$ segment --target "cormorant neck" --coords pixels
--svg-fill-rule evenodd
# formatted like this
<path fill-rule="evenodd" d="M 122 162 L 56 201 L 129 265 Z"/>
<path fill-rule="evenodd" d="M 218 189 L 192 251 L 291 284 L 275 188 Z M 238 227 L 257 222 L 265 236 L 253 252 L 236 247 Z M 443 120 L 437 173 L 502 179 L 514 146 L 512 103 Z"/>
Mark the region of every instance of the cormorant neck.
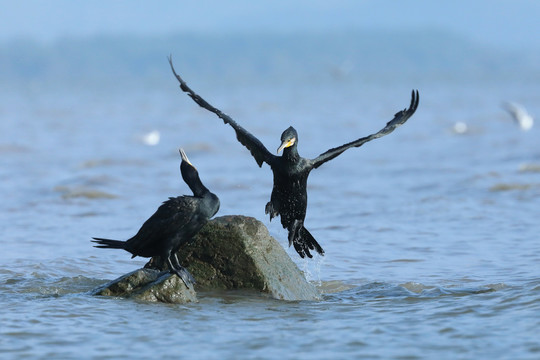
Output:
<path fill-rule="evenodd" d="M 300 156 L 297 150 L 297 145 L 295 142 L 295 144 L 289 147 L 284 149 L 283 154 L 283 158 L 284 158 L 289 161 L 294 162 L 296 162 L 300 157 Z"/>
<path fill-rule="evenodd" d="M 195 197 L 202 197 L 206 194 L 210 192 L 209 191 L 202 183 L 198 175 L 197 173 L 188 183 L 188 185 L 192 191 Z"/>
<path fill-rule="evenodd" d="M 181 165 L 181 171 L 182 177 L 184 181 L 189 187 L 192 191 L 195 197 L 201 197 L 210 191 L 203 185 L 203 184 L 196 169 L 191 165 L 183 161 Z"/>

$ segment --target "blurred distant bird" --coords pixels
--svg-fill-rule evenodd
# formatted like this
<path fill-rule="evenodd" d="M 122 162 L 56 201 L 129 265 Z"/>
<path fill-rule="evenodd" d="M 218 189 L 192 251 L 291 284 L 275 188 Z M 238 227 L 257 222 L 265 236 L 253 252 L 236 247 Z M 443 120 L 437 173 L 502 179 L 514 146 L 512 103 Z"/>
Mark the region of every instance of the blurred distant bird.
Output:
<path fill-rule="evenodd" d="M 354 147 L 360 147 L 365 143 L 389 134 L 409 119 L 415 112 L 418 106 L 419 98 L 418 91 L 412 91 L 412 96 L 409 108 L 396 113 L 393 119 L 387 123 L 384 128 L 375 133 L 329 150 L 312 159 L 302 158 L 297 151 L 298 139 L 297 131 L 291 126 L 281 134 L 281 144 L 277 150 L 278 155 L 283 149 L 283 156 L 277 156 L 269 152 L 259 139 L 239 125 L 230 117 L 211 105 L 189 88 L 182 78 L 175 71 L 170 57 L 169 59 L 171 68 L 180 85 L 181 90 L 185 92 L 201 107 L 212 112 L 233 128 L 240 143 L 247 147 L 260 167 L 265 162 L 270 166 L 273 173 L 273 188 L 270 199 L 265 208 L 265 213 L 270 215 L 270 220 L 279 215 L 281 219 L 282 226 L 288 230 L 289 247 L 292 244 L 299 255 L 303 258 L 307 256 L 312 257 L 310 250 L 314 250 L 323 256 L 324 250 L 304 226 L 307 206 L 307 180 L 310 172 L 330 160 L 334 159 L 348 149 Z"/>
<path fill-rule="evenodd" d="M 515 121 L 523 131 L 528 131 L 533 127 L 534 121 L 533 117 L 530 115 L 524 107 L 516 103 L 511 102 L 507 102 L 503 104 L 504 109 L 508 111 Z"/>
<path fill-rule="evenodd" d="M 126 241 L 111 240 L 102 238 L 93 238 L 97 248 L 106 248 L 123 249 L 131 253 L 133 258 L 137 256 L 146 257 L 158 256 L 166 260 L 171 272 L 178 275 L 187 287 L 195 281 L 191 274 L 184 268 L 180 264 L 176 254 L 181 245 L 190 241 L 193 237 L 219 209 L 220 203 L 218 197 L 212 193 L 202 184 L 197 170 L 190 162 L 183 150 L 179 149 L 182 159 L 180 168 L 183 179 L 193 192 L 193 196 L 187 196 L 171 197 L 161 205 L 158 209 L 142 226 L 135 236 Z"/>
<path fill-rule="evenodd" d="M 459 121 L 453 125 L 452 130 L 455 134 L 463 134 L 467 133 L 468 129 L 468 125 L 465 122 Z"/>
<path fill-rule="evenodd" d="M 160 143 L 160 133 L 158 130 L 154 130 L 140 136 L 140 138 L 141 142 L 145 144 L 145 145 L 154 146 Z"/>

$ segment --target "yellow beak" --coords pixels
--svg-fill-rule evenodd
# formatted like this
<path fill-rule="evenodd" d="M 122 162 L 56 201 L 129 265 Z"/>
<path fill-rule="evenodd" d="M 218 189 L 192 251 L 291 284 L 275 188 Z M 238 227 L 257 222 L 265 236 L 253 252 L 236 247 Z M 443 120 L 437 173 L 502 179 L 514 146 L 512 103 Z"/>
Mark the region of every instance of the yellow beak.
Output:
<path fill-rule="evenodd" d="M 284 148 L 287 148 L 295 144 L 296 138 L 291 138 L 291 139 L 284 141 L 277 150 L 278 155 Z"/>
<path fill-rule="evenodd" d="M 189 161 L 189 160 L 187 156 L 182 148 L 179 149 L 179 150 L 182 160 L 186 162 L 193 167 L 195 166 Z"/>

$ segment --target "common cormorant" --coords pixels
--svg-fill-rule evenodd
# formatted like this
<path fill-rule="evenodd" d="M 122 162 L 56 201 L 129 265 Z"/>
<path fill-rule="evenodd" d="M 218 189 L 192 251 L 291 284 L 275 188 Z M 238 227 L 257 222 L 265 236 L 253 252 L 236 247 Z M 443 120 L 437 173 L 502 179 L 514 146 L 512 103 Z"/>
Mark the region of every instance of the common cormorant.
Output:
<path fill-rule="evenodd" d="M 180 76 L 176 73 L 172 63 L 172 57 L 168 58 L 173 73 L 179 82 L 181 90 L 185 92 L 201 107 L 215 114 L 235 130 L 238 141 L 248 149 L 260 167 L 265 162 L 271 167 L 273 174 L 273 187 L 270 200 L 265 206 L 265 213 L 270 215 L 270 220 L 280 214 L 282 226 L 288 230 L 289 247 L 292 244 L 299 255 L 303 258 L 307 256 L 312 257 L 310 250 L 316 250 L 320 255 L 324 255 L 324 250 L 304 226 L 307 204 L 307 180 L 311 171 L 339 155 L 348 149 L 354 147 L 359 147 L 365 143 L 391 133 L 394 129 L 403 124 L 412 116 L 418 107 L 419 97 L 418 91 L 413 90 L 409 108 L 396 113 L 383 129 L 375 133 L 329 150 L 312 159 L 303 158 L 297 153 L 298 135 L 294 128 L 290 127 L 281 134 L 281 145 L 277 148 L 277 153 L 283 150 L 282 156 L 277 156 L 269 152 L 265 146 L 256 137 L 239 125 L 230 117 L 210 104 L 192 90 Z"/>
<path fill-rule="evenodd" d="M 207 189 L 201 182 L 197 169 L 191 164 L 184 151 L 180 149 L 182 161 L 180 168 L 183 179 L 193 193 L 193 197 L 187 195 L 176 197 L 171 197 L 161 205 L 158 209 L 142 226 L 135 236 L 126 241 L 122 241 L 99 238 L 93 238 L 92 242 L 99 243 L 94 247 L 105 248 L 124 249 L 132 254 L 132 258 L 137 256 L 146 257 L 159 256 L 166 260 L 171 272 L 178 275 L 187 287 L 195 281 L 191 274 L 184 268 L 180 264 L 176 254 L 181 245 L 190 241 L 193 237 L 219 209 L 220 203 L 218 197 Z"/>

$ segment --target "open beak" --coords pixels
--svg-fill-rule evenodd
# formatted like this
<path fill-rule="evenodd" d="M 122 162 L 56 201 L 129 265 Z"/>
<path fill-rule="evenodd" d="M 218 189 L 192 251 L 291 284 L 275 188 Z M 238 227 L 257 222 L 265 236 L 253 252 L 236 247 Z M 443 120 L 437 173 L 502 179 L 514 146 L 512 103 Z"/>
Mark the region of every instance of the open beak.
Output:
<path fill-rule="evenodd" d="M 294 144 L 296 139 L 294 138 L 292 138 L 283 142 L 282 143 L 277 150 L 278 155 L 282 150 L 291 146 Z"/>
<path fill-rule="evenodd" d="M 179 150 L 182 160 L 186 162 L 193 167 L 195 166 L 189 161 L 189 160 L 187 156 L 182 148 L 179 149 Z"/>

